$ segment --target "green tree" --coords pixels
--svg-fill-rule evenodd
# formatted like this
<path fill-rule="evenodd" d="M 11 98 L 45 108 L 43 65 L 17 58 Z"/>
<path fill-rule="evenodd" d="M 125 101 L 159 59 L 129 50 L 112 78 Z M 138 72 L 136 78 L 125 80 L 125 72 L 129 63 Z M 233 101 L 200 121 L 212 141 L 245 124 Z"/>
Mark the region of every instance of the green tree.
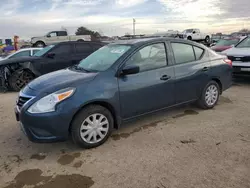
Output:
<path fill-rule="evenodd" d="M 90 30 L 85 27 L 81 26 L 83 27 L 79 27 L 75 33 L 77 35 L 91 35 L 93 41 L 94 40 L 98 40 L 101 36 L 99 32 L 94 31 Z"/>

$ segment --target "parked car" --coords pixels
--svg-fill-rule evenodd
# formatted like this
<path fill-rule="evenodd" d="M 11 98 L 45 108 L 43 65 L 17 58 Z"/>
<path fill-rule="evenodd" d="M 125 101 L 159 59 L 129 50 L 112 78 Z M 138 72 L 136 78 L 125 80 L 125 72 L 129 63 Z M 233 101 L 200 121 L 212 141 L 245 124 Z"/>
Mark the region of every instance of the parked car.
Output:
<path fill-rule="evenodd" d="M 13 58 L 0 61 L 0 78 L 2 87 L 10 89 L 15 91 L 19 91 L 22 88 L 28 83 L 35 78 L 44 74 L 78 64 L 81 60 L 85 58 L 93 52 L 101 47 L 106 44 L 99 42 L 65 42 L 54 45 L 51 45 L 46 47 L 35 54 L 34 56 L 26 57 Z"/>
<path fill-rule="evenodd" d="M 212 47 L 210 48 L 213 50 L 217 52 L 221 52 L 230 48 L 231 48 L 242 40 L 244 38 L 240 37 L 236 38 L 235 37 L 233 38 L 227 38 L 221 39 Z"/>
<path fill-rule="evenodd" d="M 31 44 L 36 47 L 44 47 L 47 45 L 49 45 L 61 42 L 72 41 L 91 41 L 91 36 L 89 35 L 73 35 L 69 36 L 67 32 L 68 31 L 51 31 L 44 36 L 38 37 L 32 37 L 31 40 Z"/>
<path fill-rule="evenodd" d="M 41 50 L 43 48 L 24 48 L 26 49 L 21 49 L 17 51 L 16 52 L 9 55 L 3 58 L 0 57 L 0 61 L 9 59 L 21 57 L 28 56 L 32 56 L 37 52 Z"/>
<path fill-rule="evenodd" d="M 228 59 L 229 59 L 232 61 L 233 69 L 233 73 L 236 77 L 238 75 L 246 76 L 250 76 L 250 37 L 246 37 L 248 38 L 245 38 L 239 43 L 234 47 L 230 49 L 226 50 L 222 52 L 223 54 L 227 55 Z"/>
<path fill-rule="evenodd" d="M 206 33 L 202 33 L 199 29 L 188 29 L 184 30 L 180 35 L 179 33 L 179 38 L 181 38 L 194 41 L 203 41 L 207 43 L 210 43 L 211 42 L 211 38 L 210 34 Z"/>
<path fill-rule="evenodd" d="M 79 145 L 85 148 L 90 148 L 98 146 L 105 142 L 110 135 L 112 130 L 120 127 L 122 123 L 133 118 L 137 117 L 163 109 L 179 105 L 196 101 L 202 108 L 206 109 L 213 108 L 219 99 L 219 95 L 231 85 L 231 61 L 224 56 L 219 55 L 203 45 L 189 41 L 178 39 L 162 38 L 140 39 L 124 41 L 118 41 L 115 43 L 111 43 L 98 50 L 80 62 L 77 66 L 47 74 L 36 79 L 27 85 L 19 94 L 15 111 L 16 117 L 29 139 L 35 142 L 46 142 L 66 140 L 71 133 L 74 142 Z"/>

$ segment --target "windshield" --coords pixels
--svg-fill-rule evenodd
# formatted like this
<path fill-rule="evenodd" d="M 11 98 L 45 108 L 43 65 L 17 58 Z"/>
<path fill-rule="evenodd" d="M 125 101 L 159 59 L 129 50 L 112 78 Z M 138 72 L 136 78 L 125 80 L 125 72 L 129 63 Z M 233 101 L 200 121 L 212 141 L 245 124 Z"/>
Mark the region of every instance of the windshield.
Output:
<path fill-rule="evenodd" d="M 239 41 L 239 39 L 222 39 L 218 41 L 215 46 L 228 46 L 237 44 Z"/>
<path fill-rule="evenodd" d="M 82 60 L 78 66 L 78 67 L 83 69 L 87 71 L 95 71 L 99 72 L 100 71 L 104 71 L 108 69 L 111 65 L 115 63 L 115 61 L 119 59 L 123 54 L 131 48 L 131 46 L 127 45 L 122 45 L 112 44 L 103 47 L 96 51 L 86 58 Z"/>
<path fill-rule="evenodd" d="M 250 46 L 250 37 L 248 37 L 246 38 L 239 43 L 236 47 L 239 48 L 249 48 Z"/>
<path fill-rule="evenodd" d="M 193 29 L 186 29 L 188 30 L 184 30 L 183 33 L 189 33 L 193 32 Z"/>
<path fill-rule="evenodd" d="M 37 52 L 32 56 L 37 56 L 38 57 L 42 56 L 46 53 L 52 48 L 54 47 L 54 45 L 50 45 Z"/>

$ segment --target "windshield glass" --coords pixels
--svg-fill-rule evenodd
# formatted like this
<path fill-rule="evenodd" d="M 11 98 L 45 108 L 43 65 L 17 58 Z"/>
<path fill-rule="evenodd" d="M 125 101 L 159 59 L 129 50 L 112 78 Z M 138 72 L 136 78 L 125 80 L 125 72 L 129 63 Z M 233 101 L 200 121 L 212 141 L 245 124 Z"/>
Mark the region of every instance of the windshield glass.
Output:
<path fill-rule="evenodd" d="M 239 39 L 222 39 L 218 41 L 215 46 L 228 46 L 237 44 L 239 41 Z"/>
<path fill-rule="evenodd" d="M 193 32 L 193 29 L 186 29 L 188 30 L 184 30 L 183 33 L 189 33 Z"/>
<path fill-rule="evenodd" d="M 33 56 L 37 56 L 38 57 L 42 56 L 52 48 L 54 47 L 54 45 L 50 45 L 46 47 L 35 53 Z"/>
<path fill-rule="evenodd" d="M 236 47 L 239 48 L 249 48 L 250 46 L 250 37 L 246 38 L 239 43 Z"/>
<path fill-rule="evenodd" d="M 86 58 L 82 60 L 78 66 L 78 67 L 83 69 L 87 71 L 97 71 L 97 72 L 106 70 L 127 51 L 132 47 L 128 45 L 122 45 L 112 44 L 103 47 L 96 51 Z"/>

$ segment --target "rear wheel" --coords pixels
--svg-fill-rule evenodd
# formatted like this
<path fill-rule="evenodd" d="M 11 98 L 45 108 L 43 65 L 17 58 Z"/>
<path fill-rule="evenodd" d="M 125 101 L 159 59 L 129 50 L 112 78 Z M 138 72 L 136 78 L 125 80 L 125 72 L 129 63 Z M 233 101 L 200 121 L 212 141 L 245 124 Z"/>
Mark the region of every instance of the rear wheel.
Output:
<path fill-rule="evenodd" d="M 20 70 L 18 71 L 14 71 L 16 72 L 12 73 L 8 80 L 10 89 L 14 91 L 19 91 L 31 81 L 36 77 L 31 72 L 24 70 Z"/>
<path fill-rule="evenodd" d="M 81 147 L 86 148 L 93 148 L 98 146 L 102 144 L 107 140 L 110 135 L 113 128 L 114 121 L 112 115 L 109 110 L 101 106 L 97 105 L 91 105 L 85 108 L 77 114 L 72 123 L 71 132 L 72 138 L 74 142 L 75 143 Z"/>
<path fill-rule="evenodd" d="M 187 37 L 188 40 L 192 40 L 192 37 L 190 36 Z"/>
<path fill-rule="evenodd" d="M 41 47 L 41 48 L 45 47 L 45 43 L 41 41 L 39 41 L 35 43 L 34 46 L 35 47 Z"/>
<path fill-rule="evenodd" d="M 210 37 L 208 36 L 206 36 L 205 41 L 207 43 L 211 42 L 210 41 Z"/>
<path fill-rule="evenodd" d="M 220 92 L 220 88 L 216 81 L 210 81 L 205 87 L 203 90 L 202 95 L 201 94 L 199 101 L 198 99 L 198 104 L 201 108 L 206 109 L 210 109 L 214 107 L 217 103 L 219 99 Z"/>

